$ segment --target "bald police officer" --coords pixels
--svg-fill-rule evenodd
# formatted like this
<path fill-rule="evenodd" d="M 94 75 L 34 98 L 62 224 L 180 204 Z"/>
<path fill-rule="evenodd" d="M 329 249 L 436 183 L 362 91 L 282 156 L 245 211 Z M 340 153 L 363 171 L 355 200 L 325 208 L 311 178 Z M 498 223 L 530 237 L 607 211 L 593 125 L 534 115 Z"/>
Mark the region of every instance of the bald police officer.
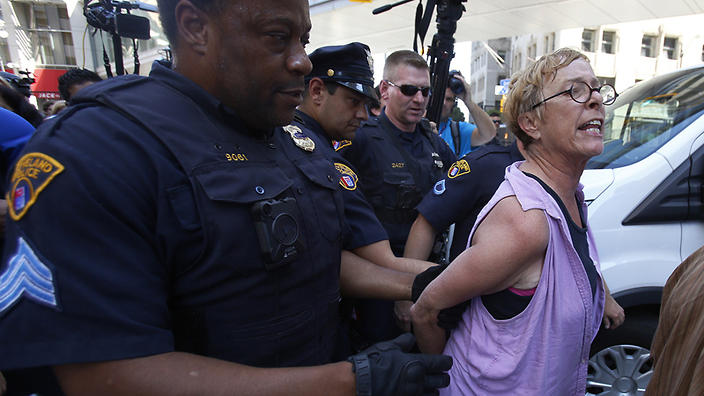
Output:
<path fill-rule="evenodd" d="M 74 108 L 41 127 L 11 173 L 9 240 L 0 271 L 0 370 L 51 367 L 63 391 L 68 395 L 339 394 L 422 394 L 448 382 L 445 372 L 452 362 L 447 357 L 409 354 L 411 335 L 373 347 L 342 362 L 330 363 L 337 318 L 341 245 L 346 233 L 338 172 L 309 135 L 293 128 L 276 127 L 288 124 L 302 99 L 304 77 L 312 69 L 304 50 L 310 28 L 307 0 L 248 0 L 230 1 L 158 0 L 160 16 L 174 53 L 174 66 L 155 63 L 149 77 L 127 76 L 95 84 L 74 96 Z"/>
<path fill-rule="evenodd" d="M 428 65 L 424 59 L 414 51 L 395 51 L 387 57 L 380 89 L 386 105 L 381 116 L 364 123 L 349 146 L 342 148 L 341 152 L 359 172 L 359 186 L 389 235 L 390 245 L 395 254 L 401 256 L 411 226 L 417 215 L 415 208 L 425 194 L 456 160 L 456 156 L 449 147 L 423 120 L 430 93 L 430 78 Z M 372 341 L 385 339 L 400 332 L 395 323 L 392 303 L 384 301 L 361 302 L 363 315 L 367 319 L 362 322 L 362 334 Z"/>

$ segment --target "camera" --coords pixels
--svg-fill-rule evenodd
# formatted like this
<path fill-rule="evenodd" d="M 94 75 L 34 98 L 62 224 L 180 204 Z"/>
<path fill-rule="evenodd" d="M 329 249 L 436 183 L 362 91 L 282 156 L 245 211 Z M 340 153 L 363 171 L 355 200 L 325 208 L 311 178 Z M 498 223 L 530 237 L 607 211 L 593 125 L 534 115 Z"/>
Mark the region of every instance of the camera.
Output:
<path fill-rule="evenodd" d="M 303 249 L 304 245 L 301 229 L 303 223 L 301 214 L 294 198 L 288 197 L 281 199 L 272 199 L 256 202 L 252 207 L 251 211 L 260 246 L 261 252 L 265 261 L 264 266 L 267 271 L 272 271 L 294 260 Z"/>
<path fill-rule="evenodd" d="M 136 39 L 146 40 L 150 39 L 150 21 L 148 18 L 130 14 L 128 10 L 136 9 L 153 12 L 158 12 L 158 9 L 154 6 L 136 1 L 132 3 L 128 1 L 102 0 L 92 2 L 89 0 L 84 5 L 84 14 L 88 24 L 96 28 L 121 37 Z M 121 11 L 126 10 L 127 14 Z"/>
<path fill-rule="evenodd" d="M 449 71 L 449 76 L 448 85 L 452 92 L 456 95 L 461 95 L 465 93 L 464 83 L 455 77 L 457 75 L 461 75 L 460 71 L 455 70 Z"/>
<path fill-rule="evenodd" d="M 0 77 L 4 78 L 8 82 L 13 86 L 13 88 L 19 92 L 26 97 L 30 97 L 31 93 L 31 84 L 35 83 L 36 80 L 29 75 L 32 74 L 28 71 L 18 71 L 18 74 L 24 75 L 24 77 L 19 76 L 5 71 L 0 71 Z"/>

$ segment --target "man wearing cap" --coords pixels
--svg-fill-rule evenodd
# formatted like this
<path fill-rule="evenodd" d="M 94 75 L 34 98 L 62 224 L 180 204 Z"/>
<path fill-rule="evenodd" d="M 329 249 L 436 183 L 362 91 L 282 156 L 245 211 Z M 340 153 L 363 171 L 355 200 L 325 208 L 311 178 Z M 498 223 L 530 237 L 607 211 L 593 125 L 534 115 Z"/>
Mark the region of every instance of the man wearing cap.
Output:
<path fill-rule="evenodd" d="M 359 186 L 387 232 L 394 255 L 402 256 L 407 235 L 416 216 L 415 206 L 456 159 L 454 154 L 443 140 L 431 130 L 427 122 L 421 122 L 429 99 L 430 87 L 429 69 L 424 59 L 415 52 L 403 50 L 392 53 L 386 60 L 380 89 L 382 97 L 386 102 L 385 111 L 376 119 L 370 119 L 357 131 L 354 141 L 339 149 L 359 173 Z M 393 316 L 393 302 L 375 301 L 362 301 L 358 307 L 362 318 L 360 332 L 371 341 L 388 338 L 398 332 Z"/>
<path fill-rule="evenodd" d="M 309 55 L 314 70 L 306 77 L 306 89 L 303 100 L 296 113 L 299 119 L 293 122 L 320 140 L 322 150 L 331 158 L 340 174 L 339 184 L 343 191 L 346 220 L 351 228 L 350 239 L 343 244 L 345 249 L 352 250 L 361 257 L 388 268 L 416 274 L 426 269 L 431 263 L 405 259 L 395 256 L 390 248 L 386 232 L 376 217 L 373 210 L 357 187 L 358 177 L 353 168 L 335 149 L 350 143 L 362 122 L 368 119 L 368 107 L 376 98 L 373 83 L 373 72 L 372 59 L 367 45 L 355 42 L 346 45 L 321 47 Z"/>

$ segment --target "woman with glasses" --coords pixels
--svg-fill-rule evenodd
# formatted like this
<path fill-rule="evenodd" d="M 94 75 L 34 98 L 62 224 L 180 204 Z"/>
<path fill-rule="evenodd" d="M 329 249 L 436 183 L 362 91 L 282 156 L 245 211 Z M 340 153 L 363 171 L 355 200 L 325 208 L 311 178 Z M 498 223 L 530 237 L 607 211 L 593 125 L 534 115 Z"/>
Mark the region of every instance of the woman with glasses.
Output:
<path fill-rule="evenodd" d="M 585 395 L 590 345 L 600 326 L 605 304 L 605 294 L 593 238 L 588 228 L 586 208 L 579 180 L 588 159 L 602 152 L 602 130 L 605 115 L 604 106 L 613 103 L 617 95 L 613 87 L 600 84 L 584 54 L 570 49 L 561 49 L 542 58 L 512 78 L 504 115 L 508 126 L 519 139 L 519 148 L 525 159 L 507 167 L 504 181 L 479 215 L 469 238 L 468 247 L 424 291 L 411 311 L 419 346 L 423 352 L 444 352 L 454 358 L 450 386 L 440 394 L 467 395 Z M 436 325 L 438 312 L 469 299 L 470 303 L 459 324 L 446 342 L 445 332 Z M 623 310 L 612 320 L 615 327 L 623 320 Z"/>

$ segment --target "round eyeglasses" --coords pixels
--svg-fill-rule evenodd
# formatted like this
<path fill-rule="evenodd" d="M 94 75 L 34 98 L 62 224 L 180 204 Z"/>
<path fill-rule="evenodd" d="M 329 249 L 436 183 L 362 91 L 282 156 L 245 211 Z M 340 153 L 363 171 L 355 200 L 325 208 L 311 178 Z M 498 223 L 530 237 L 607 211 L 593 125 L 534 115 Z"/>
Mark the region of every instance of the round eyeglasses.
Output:
<path fill-rule="evenodd" d="M 573 100 L 578 103 L 585 103 L 589 101 L 593 92 L 597 92 L 602 96 L 604 105 L 612 105 L 618 96 L 618 94 L 613 86 L 609 84 L 605 84 L 599 87 L 592 87 L 588 84 L 584 82 L 575 82 L 569 89 L 555 94 L 532 106 L 531 109 L 534 109 L 549 100 L 564 94 L 568 93 Z"/>

